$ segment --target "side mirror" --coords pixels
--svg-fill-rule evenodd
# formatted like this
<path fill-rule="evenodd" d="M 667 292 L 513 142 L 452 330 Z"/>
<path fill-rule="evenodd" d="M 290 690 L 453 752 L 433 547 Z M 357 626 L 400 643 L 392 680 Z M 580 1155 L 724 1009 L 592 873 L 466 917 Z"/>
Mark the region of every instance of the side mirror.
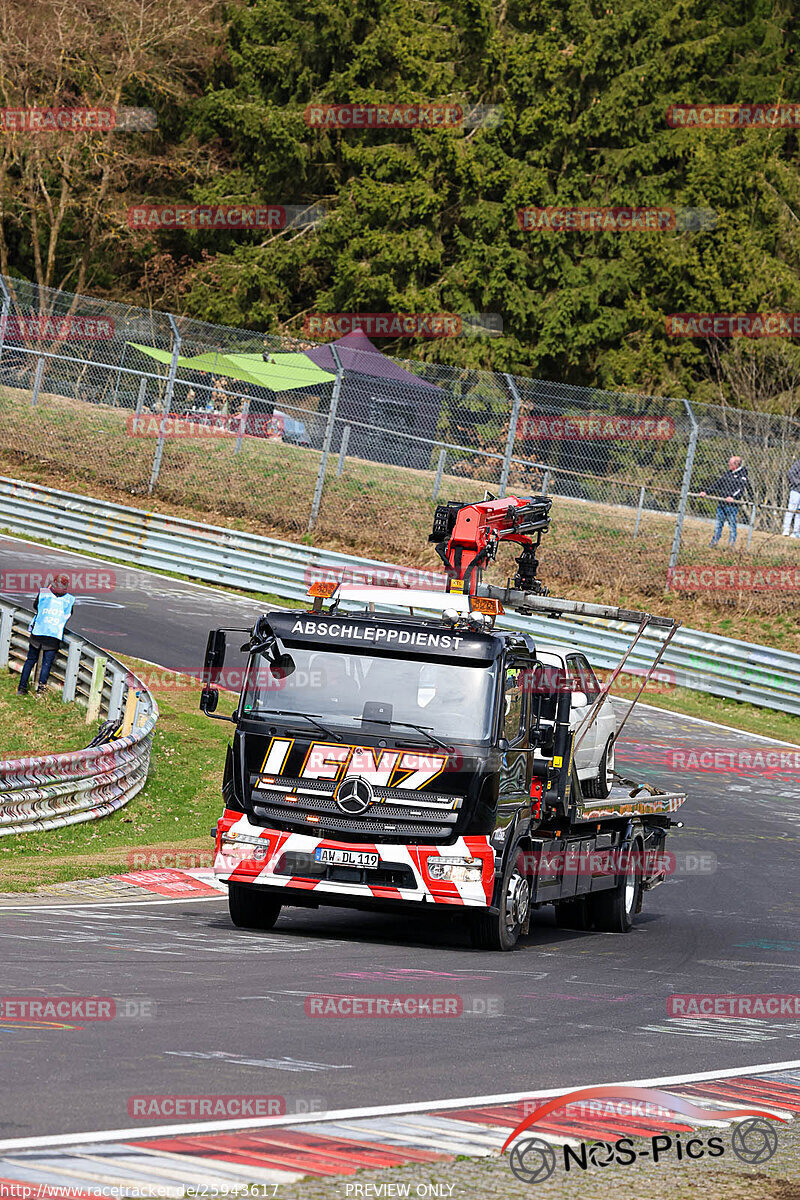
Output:
<path fill-rule="evenodd" d="M 271 661 L 271 671 L 274 677 L 278 679 L 284 679 L 293 673 L 296 669 L 296 665 L 291 655 L 287 653 L 282 653 Z"/>
<path fill-rule="evenodd" d="M 210 630 L 207 642 L 204 661 L 204 670 L 203 678 L 207 685 L 216 682 L 225 660 L 226 648 L 226 639 L 225 632 L 220 629 Z"/>
<path fill-rule="evenodd" d="M 580 708 L 587 707 L 589 703 L 588 697 L 586 693 L 581 691 L 577 691 L 572 694 L 571 704 L 573 708 Z"/>
<path fill-rule="evenodd" d="M 200 710 L 207 714 L 211 714 L 215 712 L 218 704 L 219 694 L 218 689 L 205 685 L 201 691 L 200 704 Z"/>

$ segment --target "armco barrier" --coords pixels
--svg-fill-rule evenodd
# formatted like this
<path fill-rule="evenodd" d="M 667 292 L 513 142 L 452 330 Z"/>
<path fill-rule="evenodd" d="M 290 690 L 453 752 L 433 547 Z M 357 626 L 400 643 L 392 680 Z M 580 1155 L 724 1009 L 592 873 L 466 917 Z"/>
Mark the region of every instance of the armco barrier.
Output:
<path fill-rule="evenodd" d="M 309 579 L 338 571 L 392 572 L 405 569 L 389 564 L 146 511 L 0 476 L 1 526 L 8 530 L 109 559 L 179 573 L 190 578 L 298 600 L 305 600 Z M 800 657 L 774 648 L 723 637 L 683 627 L 675 635 L 662 662 L 673 673 L 677 684 L 694 690 L 800 715 Z M 620 622 L 610 626 L 587 617 L 551 619 L 547 617 L 507 615 L 502 622 L 509 627 L 523 629 L 544 641 L 581 645 L 599 668 L 613 668 L 630 641 L 633 627 Z M 661 640 L 656 636 L 643 636 L 628 662 L 633 670 L 648 666 Z"/>
<path fill-rule="evenodd" d="M 153 734 L 159 707 L 142 682 L 106 652 L 74 634 L 67 634 L 49 678 L 62 686 L 62 699 L 87 705 L 87 741 L 97 721 L 119 720 L 123 735 L 100 746 L 69 752 L 0 761 L 0 836 L 48 829 L 100 818 L 127 804 L 142 788 L 147 776 Z M 27 653 L 29 625 L 34 613 L 5 597 L 0 597 L 0 668 L 20 669 Z"/>

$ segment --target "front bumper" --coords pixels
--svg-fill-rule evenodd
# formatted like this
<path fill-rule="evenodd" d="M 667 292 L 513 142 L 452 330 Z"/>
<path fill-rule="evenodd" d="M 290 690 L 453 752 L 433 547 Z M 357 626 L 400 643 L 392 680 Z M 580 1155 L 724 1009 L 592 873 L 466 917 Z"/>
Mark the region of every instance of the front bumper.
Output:
<path fill-rule="evenodd" d="M 246 815 L 226 810 L 217 825 L 214 870 L 217 879 L 294 893 L 308 902 L 311 893 L 322 902 L 336 903 L 336 897 L 375 901 L 401 901 L 453 906 L 484 908 L 490 906 L 494 887 L 495 857 L 487 835 L 461 837 L 449 845 L 412 845 L 391 842 L 353 843 L 267 828 L 252 823 Z M 302 864 L 312 864 L 317 847 L 363 852 L 377 852 L 380 862 L 378 871 L 313 867 L 305 869 Z M 431 878 L 427 859 L 461 857 L 481 860 L 480 877 L 466 882 Z M 324 871 L 324 877 L 315 876 L 315 871 Z M 292 904 L 288 894 L 285 903 Z"/>

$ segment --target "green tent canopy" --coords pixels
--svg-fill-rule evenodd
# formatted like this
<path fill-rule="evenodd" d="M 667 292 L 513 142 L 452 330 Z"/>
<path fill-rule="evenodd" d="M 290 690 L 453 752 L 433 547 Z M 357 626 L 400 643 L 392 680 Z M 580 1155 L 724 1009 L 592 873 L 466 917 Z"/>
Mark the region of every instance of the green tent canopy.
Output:
<path fill-rule="evenodd" d="M 316 387 L 334 380 L 335 376 L 312 363 L 304 353 L 292 352 L 279 353 L 270 355 L 271 361 L 266 362 L 260 353 L 228 353 L 209 352 L 191 357 L 178 356 L 177 365 L 182 369 L 206 372 L 249 383 L 279 393 L 307 387 Z M 172 357 L 171 352 L 131 342 L 129 345 L 161 363 L 170 364 Z"/>

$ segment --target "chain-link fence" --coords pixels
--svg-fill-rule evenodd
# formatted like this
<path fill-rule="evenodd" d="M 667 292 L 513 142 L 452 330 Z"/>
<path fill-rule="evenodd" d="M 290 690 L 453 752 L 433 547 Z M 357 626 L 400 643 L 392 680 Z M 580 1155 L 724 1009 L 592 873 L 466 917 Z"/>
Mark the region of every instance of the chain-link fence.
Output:
<path fill-rule="evenodd" d="M 577 522 L 586 515 L 632 537 L 658 527 L 675 564 L 685 515 L 711 520 L 717 501 L 697 496 L 714 490 L 732 455 L 741 454 L 749 471 L 749 487 L 738 506 L 742 548 L 750 545 L 754 533 L 783 533 L 790 489 L 786 470 L 800 455 L 800 425 L 780 416 L 665 397 L 606 391 L 383 355 L 358 332 L 328 344 L 226 327 L 103 300 L 38 287 L 26 281 L 0 276 L 0 454 L 6 474 L 24 462 L 26 474 L 68 489 L 131 494 L 216 520 L 295 537 L 313 529 L 315 538 L 381 556 L 418 561 L 435 502 L 516 491 L 557 495 Z"/>

